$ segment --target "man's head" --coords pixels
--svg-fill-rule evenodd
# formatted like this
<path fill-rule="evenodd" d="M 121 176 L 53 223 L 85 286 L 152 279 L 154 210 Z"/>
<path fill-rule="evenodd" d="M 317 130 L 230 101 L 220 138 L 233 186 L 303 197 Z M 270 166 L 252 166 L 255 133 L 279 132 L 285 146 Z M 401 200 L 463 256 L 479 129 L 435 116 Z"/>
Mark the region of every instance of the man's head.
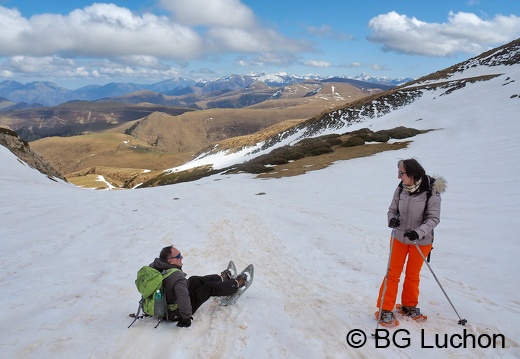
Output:
<path fill-rule="evenodd" d="M 170 264 L 175 265 L 179 267 L 182 267 L 182 261 L 183 257 L 178 249 L 176 248 L 173 245 L 171 246 L 164 247 L 161 251 L 159 258 L 164 261 Z"/>

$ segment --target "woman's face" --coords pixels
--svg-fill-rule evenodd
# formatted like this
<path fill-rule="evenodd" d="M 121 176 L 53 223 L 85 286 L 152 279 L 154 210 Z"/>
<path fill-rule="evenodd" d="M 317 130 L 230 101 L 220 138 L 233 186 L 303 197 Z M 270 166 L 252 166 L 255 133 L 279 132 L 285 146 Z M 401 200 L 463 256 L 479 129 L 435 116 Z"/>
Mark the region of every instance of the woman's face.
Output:
<path fill-rule="evenodd" d="M 409 186 L 414 185 L 414 182 L 412 177 L 408 177 L 407 173 L 406 172 L 402 166 L 399 166 L 398 173 L 398 177 L 402 182 L 404 185 Z"/>

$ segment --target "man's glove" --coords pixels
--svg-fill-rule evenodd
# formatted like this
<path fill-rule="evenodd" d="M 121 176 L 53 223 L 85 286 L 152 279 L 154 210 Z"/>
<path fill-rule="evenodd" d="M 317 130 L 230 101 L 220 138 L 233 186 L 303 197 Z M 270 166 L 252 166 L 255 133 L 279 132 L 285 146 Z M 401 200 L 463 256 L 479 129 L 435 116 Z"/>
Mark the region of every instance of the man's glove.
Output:
<path fill-rule="evenodd" d="M 392 218 L 391 220 L 390 218 L 389 225 L 387 225 L 391 228 L 395 228 L 399 227 L 400 223 L 400 220 L 397 218 Z"/>
<path fill-rule="evenodd" d="M 419 239 L 419 237 L 418 233 L 414 230 L 409 230 L 404 233 L 404 237 L 406 237 L 411 241 L 413 242 Z"/>
<path fill-rule="evenodd" d="M 186 328 L 191 326 L 191 320 L 190 318 L 186 319 L 181 318 L 178 322 L 177 325 L 177 327 L 182 327 Z"/>

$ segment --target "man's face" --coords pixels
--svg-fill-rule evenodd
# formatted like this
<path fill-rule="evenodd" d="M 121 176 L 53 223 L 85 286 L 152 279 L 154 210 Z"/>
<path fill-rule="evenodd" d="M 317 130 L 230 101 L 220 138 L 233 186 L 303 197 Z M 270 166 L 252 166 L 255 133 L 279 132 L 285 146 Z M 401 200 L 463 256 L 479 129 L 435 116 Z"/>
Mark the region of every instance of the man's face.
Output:
<path fill-rule="evenodd" d="M 171 264 L 176 265 L 180 267 L 182 266 L 182 261 L 183 257 L 178 249 L 172 246 L 170 258 L 169 256 L 168 261 Z"/>

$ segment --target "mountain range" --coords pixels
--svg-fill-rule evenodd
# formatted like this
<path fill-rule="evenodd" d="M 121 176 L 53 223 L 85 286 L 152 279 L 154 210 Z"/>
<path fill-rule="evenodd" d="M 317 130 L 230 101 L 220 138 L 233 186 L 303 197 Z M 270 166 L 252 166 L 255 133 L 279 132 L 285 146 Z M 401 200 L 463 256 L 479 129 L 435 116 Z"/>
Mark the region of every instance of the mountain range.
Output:
<path fill-rule="evenodd" d="M 47 106 L 55 106 L 66 102 L 75 100 L 94 101 L 118 97 L 141 91 L 148 91 L 157 95 L 170 96 L 177 96 L 195 93 L 201 93 L 205 94 L 217 91 L 231 91 L 244 89 L 255 83 L 261 83 L 274 88 L 301 83 L 307 81 L 314 81 L 331 82 L 331 77 L 326 78 L 318 75 L 301 76 L 282 73 L 271 74 L 263 73 L 252 73 L 244 75 L 235 74 L 215 79 L 194 79 L 178 77 L 151 84 L 121 83 L 110 83 L 103 85 L 90 85 L 74 90 L 70 90 L 47 81 L 40 81 L 23 84 L 19 82 L 6 80 L 0 83 L 0 111 Z M 376 77 L 363 74 L 356 77 L 337 76 L 333 79 L 369 87 L 375 85 L 389 88 L 414 80 L 410 78 L 399 78 L 393 79 L 385 77 Z"/>

